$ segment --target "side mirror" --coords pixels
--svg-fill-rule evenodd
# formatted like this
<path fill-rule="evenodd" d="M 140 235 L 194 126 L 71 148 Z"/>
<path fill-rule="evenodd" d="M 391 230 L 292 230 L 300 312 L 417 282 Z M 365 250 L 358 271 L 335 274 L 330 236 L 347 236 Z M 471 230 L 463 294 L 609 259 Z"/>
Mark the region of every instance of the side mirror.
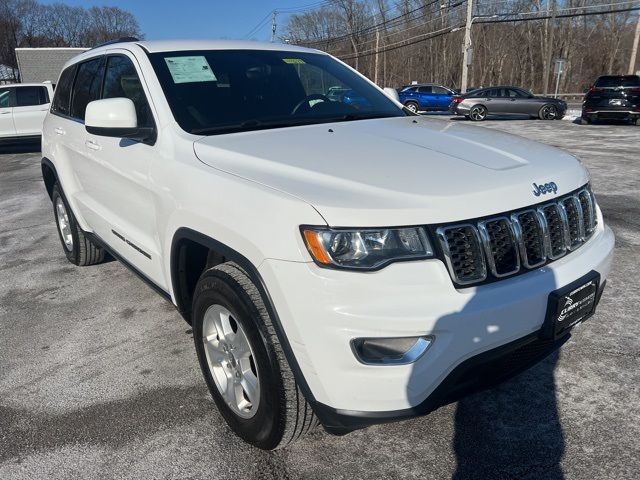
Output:
<path fill-rule="evenodd" d="M 85 116 L 85 127 L 88 133 L 100 136 L 123 138 L 128 138 L 133 140 L 142 141 L 148 140 L 153 138 L 155 134 L 155 129 L 150 127 L 138 127 L 137 122 L 137 117 L 134 103 L 129 98 L 109 98 L 90 102 L 86 107 Z"/>

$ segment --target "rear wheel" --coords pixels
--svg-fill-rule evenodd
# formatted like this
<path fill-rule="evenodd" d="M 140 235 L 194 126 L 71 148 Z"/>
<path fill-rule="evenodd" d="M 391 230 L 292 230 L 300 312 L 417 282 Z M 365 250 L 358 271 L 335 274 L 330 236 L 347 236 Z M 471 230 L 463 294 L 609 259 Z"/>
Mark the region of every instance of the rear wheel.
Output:
<path fill-rule="evenodd" d="M 638 118 L 635 120 L 635 124 L 639 126 L 640 126 L 640 118 Z"/>
<path fill-rule="evenodd" d="M 90 241 L 79 226 L 66 200 L 58 183 L 53 185 L 52 194 L 52 199 L 56 224 L 60 240 L 67 259 L 72 263 L 79 266 L 86 266 L 101 263 L 104 259 L 105 254 L 104 250 Z"/>
<path fill-rule="evenodd" d="M 487 115 L 487 108 L 481 105 L 477 105 L 477 106 L 472 107 L 469 114 L 469 118 L 474 121 L 481 121 L 485 120 Z"/>
<path fill-rule="evenodd" d="M 412 101 L 408 101 L 405 103 L 405 107 L 411 111 L 415 113 L 417 113 L 419 108 L 419 106 L 417 102 Z"/>
<path fill-rule="evenodd" d="M 558 110 L 556 106 L 551 104 L 547 104 L 549 105 L 545 105 L 540 109 L 539 114 L 539 118 L 543 120 L 555 120 L 558 116 Z"/>
<path fill-rule="evenodd" d="M 587 125 L 591 123 L 591 121 L 588 117 L 582 116 L 580 119 L 580 124 L 583 125 Z"/>
<path fill-rule="evenodd" d="M 193 306 L 193 326 L 195 346 L 202 371 L 211 394 L 219 410 L 232 430 L 246 441 L 260 448 L 269 450 L 284 447 L 296 441 L 317 425 L 317 420 L 296 384 L 275 331 L 270 315 L 264 304 L 261 294 L 246 273 L 237 264 L 225 263 L 205 271 L 196 285 Z"/>

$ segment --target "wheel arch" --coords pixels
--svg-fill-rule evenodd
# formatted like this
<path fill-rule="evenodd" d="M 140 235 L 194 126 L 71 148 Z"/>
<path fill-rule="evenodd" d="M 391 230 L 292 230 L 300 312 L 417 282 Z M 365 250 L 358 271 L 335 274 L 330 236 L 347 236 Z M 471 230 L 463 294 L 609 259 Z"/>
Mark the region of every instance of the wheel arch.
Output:
<path fill-rule="evenodd" d="M 43 157 L 41 161 L 41 168 L 43 180 L 46 189 L 50 199 L 52 198 L 52 193 L 54 184 L 58 181 L 58 176 L 57 171 L 53 163 L 47 158 Z"/>
<path fill-rule="evenodd" d="M 256 266 L 246 256 L 229 246 L 209 236 L 187 227 L 182 227 L 177 229 L 173 236 L 171 247 L 170 262 L 171 286 L 176 305 L 185 320 L 191 322 L 191 302 L 193 298 L 193 291 L 188 291 L 190 283 L 183 283 L 196 275 L 187 272 L 187 263 L 191 255 L 201 249 L 206 249 L 206 260 L 200 271 L 200 266 L 196 267 L 198 279 L 204 269 L 220 263 L 231 261 L 240 266 L 253 282 L 260 293 L 269 314 L 272 319 L 277 336 L 296 381 L 307 401 L 312 407 L 316 404 L 315 399 L 304 377 L 285 333 L 271 297 L 265 283 Z M 196 254 L 202 262 L 202 251 Z"/>

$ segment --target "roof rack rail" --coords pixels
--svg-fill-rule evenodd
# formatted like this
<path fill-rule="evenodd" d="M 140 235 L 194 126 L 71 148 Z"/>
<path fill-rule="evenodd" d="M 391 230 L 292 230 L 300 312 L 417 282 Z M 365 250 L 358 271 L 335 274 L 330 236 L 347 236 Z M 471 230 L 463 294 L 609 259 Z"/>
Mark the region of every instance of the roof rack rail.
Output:
<path fill-rule="evenodd" d="M 105 42 L 94 46 L 94 47 L 91 48 L 93 49 L 113 44 L 128 42 L 137 42 L 140 40 L 136 37 L 130 36 L 128 37 L 123 37 Z"/>

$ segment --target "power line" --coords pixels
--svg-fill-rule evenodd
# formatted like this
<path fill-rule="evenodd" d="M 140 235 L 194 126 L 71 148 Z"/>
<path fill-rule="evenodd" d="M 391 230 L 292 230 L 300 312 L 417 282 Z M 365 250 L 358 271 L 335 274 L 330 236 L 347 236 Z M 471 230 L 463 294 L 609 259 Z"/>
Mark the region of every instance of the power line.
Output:
<path fill-rule="evenodd" d="M 333 43 L 337 41 L 344 40 L 356 35 L 359 35 L 373 31 L 381 27 L 388 26 L 386 27 L 393 26 L 393 21 L 398 25 L 398 21 L 413 14 L 414 13 L 427 8 L 444 0 L 433 0 L 429 3 L 421 6 L 397 16 L 374 25 L 369 26 L 353 32 L 333 37 L 329 37 L 322 39 L 314 40 L 310 42 L 304 42 L 306 45 L 311 46 L 319 44 Z M 367 18 L 375 18 L 377 14 Z M 416 18 L 418 19 L 427 14 L 424 14 Z M 450 6 L 445 8 L 451 8 Z"/>
<path fill-rule="evenodd" d="M 243 38 L 248 38 L 255 33 L 265 26 L 268 22 L 268 21 L 272 14 L 272 12 L 269 12 L 255 27 L 246 34 Z"/>
<path fill-rule="evenodd" d="M 386 37 L 387 41 L 390 37 L 393 37 L 408 32 L 415 29 L 427 26 L 433 23 L 439 22 L 443 19 L 435 17 L 428 21 L 411 26 L 403 29 L 392 31 L 387 33 Z M 462 1 L 455 4 L 450 5 L 448 9 L 453 10 L 465 4 L 467 1 Z M 372 39 L 361 42 L 357 45 L 362 46 L 377 41 L 373 37 Z M 417 19 L 423 18 L 427 14 L 416 18 Z"/>
<path fill-rule="evenodd" d="M 415 36 L 405 40 L 388 45 L 381 49 L 372 49 L 361 52 L 345 56 L 337 56 L 344 60 L 364 57 L 395 50 L 416 44 L 424 41 L 442 36 L 457 31 L 464 26 L 460 24 L 458 25 L 449 27 Z M 567 10 L 564 9 L 558 10 L 555 16 L 549 15 L 540 15 L 533 17 L 516 19 L 480 20 L 474 23 L 482 23 L 486 24 L 495 23 L 515 23 L 556 18 L 568 18 L 599 15 L 604 15 L 634 11 L 640 10 L 640 6 L 635 7 L 629 7 L 620 9 L 591 12 L 559 13 Z M 512 13 L 496 14 L 499 15 L 516 15 Z M 623 3 L 630 3 L 628 2 L 618 2 L 618 4 Z M 574 8 L 568 8 L 568 10 L 574 10 Z"/>

